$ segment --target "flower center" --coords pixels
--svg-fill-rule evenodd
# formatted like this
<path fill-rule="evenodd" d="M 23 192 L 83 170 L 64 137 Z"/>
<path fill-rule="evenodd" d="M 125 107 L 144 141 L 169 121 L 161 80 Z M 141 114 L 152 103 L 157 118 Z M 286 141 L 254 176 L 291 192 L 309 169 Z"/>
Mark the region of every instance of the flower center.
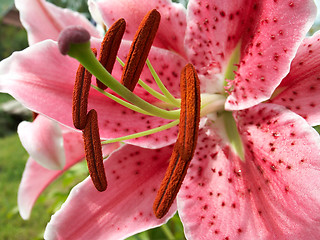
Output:
<path fill-rule="evenodd" d="M 73 96 L 73 119 L 75 127 L 83 131 L 87 164 L 91 178 L 97 190 L 102 191 L 106 189 L 107 183 L 104 171 L 101 144 L 106 144 L 144 136 L 158 132 L 179 125 L 179 132 L 164 180 L 162 182 L 154 204 L 154 213 L 160 219 L 167 213 L 175 198 L 181 186 L 196 147 L 200 117 L 207 117 L 213 121 L 219 113 L 224 112 L 225 95 L 219 94 L 200 94 L 200 86 L 197 72 L 191 64 L 187 64 L 182 70 L 180 79 L 181 99 L 177 99 L 170 93 L 162 82 L 147 58 L 157 31 L 160 21 L 160 14 L 155 10 L 151 10 L 143 19 L 135 36 L 125 64 L 116 56 L 125 30 L 125 21 L 121 19 L 114 23 L 107 32 L 101 46 L 99 61 L 97 60 L 93 50 L 91 50 L 88 34 L 85 30 L 78 27 L 67 29 L 60 35 L 58 42 L 60 51 L 78 60 L 80 64 L 76 78 Z M 90 86 L 96 90 L 120 104 L 134 111 L 144 114 L 173 120 L 172 122 L 156 128 L 126 136 L 100 142 L 97 114 L 93 108 L 87 115 L 87 108 Z M 161 92 L 156 91 L 139 78 L 146 62 L 148 67 Z M 145 90 L 159 100 L 156 104 L 150 104 L 132 92 L 137 84 L 141 85 Z M 121 81 L 117 81 L 110 73 L 116 60 L 123 66 Z M 97 86 L 91 84 L 92 74 L 97 78 Z M 120 97 L 105 91 L 107 87 L 117 93 Z M 227 115 L 226 119 L 234 118 Z"/>

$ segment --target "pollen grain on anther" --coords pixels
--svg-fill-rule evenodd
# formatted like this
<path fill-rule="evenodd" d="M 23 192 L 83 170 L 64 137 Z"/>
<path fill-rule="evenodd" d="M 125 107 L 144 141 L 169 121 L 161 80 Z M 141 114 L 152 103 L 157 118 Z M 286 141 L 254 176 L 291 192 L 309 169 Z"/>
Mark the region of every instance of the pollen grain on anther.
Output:
<path fill-rule="evenodd" d="M 97 190 L 102 192 L 102 191 L 106 190 L 107 186 L 107 182 L 105 174 L 105 171 L 103 163 L 102 147 L 101 145 L 99 132 L 97 112 L 92 108 L 87 115 L 87 120 L 86 125 L 83 131 L 83 135 L 85 150 L 85 154 L 89 172 L 93 183 Z"/>
<path fill-rule="evenodd" d="M 83 130 L 86 124 L 87 112 L 88 99 L 91 82 L 92 74 L 88 71 L 87 71 L 80 63 L 77 72 L 73 91 L 72 106 L 72 114 L 74 127 L 80 130 Z M 97 50 L 94 48 L 92 48 L 93 53 L 97 56 Z"/>
<path fill-rule="evenodd" d="M 111 74 L 116 60 L 117 54 L 125 31 L 126 25 L 126 21 L 122 18 L 118 20 L 109 28 L 109 29 L 105 35 L 105 36 L 101 44 L 100 52 L 99 61 L 110 74 Z M 107 86 L 97 79 L 97 86 L 103 90 L 107 88 Z"/>
<path fill-rule="evenodd" d="M 160 22 L 161 17 L 159 12 L 155 8 L 146 15 L 140 24 L 139 28 L 136 33 L 133 41 L 130 48 L 128 56 L 122 75 L 121 79 L 121 83 L 130 90 L 133 91 L 139 79 L 141 73 L 145 64 L 146 60 L 151 48 L 152 44 L 157 32 Z"/>
<path fill-rule="evenodd" d="M 174 146 L 173 150 L 165 176 L 162 182 L 153 205 L 154 212 L 157 218 L 162 218 L 169 210 L 181 186 L 187 172 L 190 162 L 193 157 L 197 142 L 200 117 L 200 93 L 199 80 L 196 72 L 194 68 L 191 64 L 187 64 L 182 71 L 180 83 L 181 89 L 181 108 L 178 138 Z"/>
<path fill-rule="evenodd" d="M 80 64 L 77 71 L 75 83 L 73 91 L 72 107 L 72 111 L 73 123 L 75 127 L 76 128 L 81 130 L 84 129 L 86 122 L 88 99 L 88 98 L 90 87 L 92 74 L 88 71 Z"/>

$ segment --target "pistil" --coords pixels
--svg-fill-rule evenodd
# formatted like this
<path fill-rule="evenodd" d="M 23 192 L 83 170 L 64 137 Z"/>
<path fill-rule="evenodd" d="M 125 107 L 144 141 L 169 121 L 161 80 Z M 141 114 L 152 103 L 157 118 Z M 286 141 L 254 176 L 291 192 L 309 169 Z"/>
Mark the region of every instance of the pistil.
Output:
<path fill-rule="evenodd" d="M 169 162 L 169 166 L 167 170 L 158 192 L 153 206 L 154 212 L 157 218 L 162 218 L 169 210 L 180 188 L 186 174 L 189 165 L 194 153 L 197 141 L 200 116 L 200 91 L 199 80 L 196 71 L 192 65 L 188 63 L 182 71 L 180 80 L 181 94 L 181 107 L 178 138 L 174 146 L 172 155 Z"/>
<path fill-rule="evenodd" d="M 133 93 L 125 86 L 124 86 L 111 75 L 99 62 L 95 57 L 90 48 L 90 35 L 85 29 L 78 26 L 72 26 L 74 27 L 69 27 L 62 31 L 59 37 L 58 42 L 59 49 L 61 53 L 65 55 L 67 54 L 72 57 L 78 60 L 82 65 L 105 85 L 107 86 L 123 98 L 129 102 L 145 111 L 150 113 L 152 115 L 164 118 L 165 119 L 179 119 L 179 114 L 175 111 L 169 111 L 158 107 L 149 103 Z M 156 10 L 152 10 L 153 14 L 159 14 Z M 131 87 L 134 84 L 130 84 Z"/>

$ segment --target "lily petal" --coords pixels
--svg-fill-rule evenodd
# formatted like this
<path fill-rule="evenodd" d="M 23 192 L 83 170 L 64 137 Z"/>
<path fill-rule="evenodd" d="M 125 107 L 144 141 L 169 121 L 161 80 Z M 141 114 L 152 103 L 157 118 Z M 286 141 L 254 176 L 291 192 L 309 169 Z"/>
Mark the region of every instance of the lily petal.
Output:
<path fill-rule="evenodd" d="M 250 183 L 249 188 L 251 189 L 256 211 L 264 222 L 267 230 L 278 239 L 288 238 L 289 239 L 318 239 L 320 236 L 319 222 L 320 197 L 319 193 L 320 186 L 319 175 L 320 165 L 319 161 L 320 153 L 320 139 L 319 135 L 303 118 L 281 106 L 270 104 L 259 104 L 259 105 L 247 111 L 240 111 L 237 118 L 239 130 L 246 149 L 246 160 L 247 158 L 246 170 L 243 174 L 246 182 Z"/>
<path fill-rule="evenodd" d="M 190 0 L 188 4 L 187 24 L 186 36 L 185 40 L 186 50 L 190 61 L 196 68 L 201 80 L 201 85 L 205 80 L 205 88 L 212 92 L 220 92 L 224 90 L 222 87 L 224 79 L 222 76 L 219 80 L 218 74 L 223 74 L 226 70 L 227 65 L 232 53 L 240 40 L 245 27 L 244 23 L 247 17 L 250 13 L 249 7 L 244 7 L 244 5 L 249 6 L 251 5 L 251 1 L 239 0 L 241 1 L 225 1 L 221 0 L 209 1 L 208 0 L 202 1 Z"/>
<path fill-rule="evenodd" d="M 124 18 L 127 22 L 126 33 L 123 39 L 132 40 L 134 35 L 137 30 L 140 23 L 144 16 L 152 9 L 157 9 L 161 15 L 161 22 L 155 39 L 153 45 L 159 47 L 175 51 L 181 55 L 186 56 L 183 43 L 185 34 L 186 22 L 186 11 L 182 4 L 173 3 L 169 0 L 152 1 L 144 0 L 135 0 L 131 1 L 121 0 L 105 0 L 99 1 L 89 0 L 89 8 L 93 12 L 101 11 L 101 15 L 107 26 L 111 26 L 113 22 L 120 18 Z"/>
<path fill-rule="evenodd" d="M 283 80 L 278 88 L 280 92 L 276 97 L 271 100 L 271 102 L 282 105 L 303 117 L 311 126 L 320 125 L 320 115 L 319 102 L 320 90 L 319 86 L 320 80 L 320 61 L 319 57 L 320 53 L 320 32 L 317 32 L 311 37 L 304 40 L 302 45 L 299 48 L 295 58 L 292 63 L 290 72 Z"/>
<path fill-rule="evenodd" d="M 241 161 L 217 135 L 215 130 L 203 129 L 199 136 L 199 141 L 194 160 L 178 198 L 178 206 L 180 215 L 184 224 L 187 237 L 192 238 L 200 238 L 205 232 L 205 238 L 212 239 L 216 238 L 245 239 L 318 239 L 320 236 L 319 232 L 320 188 L 319 174 L 320 138 L 317 132 L 312 129 L 304 119 L 281 106 L 270 104 L 260 104 L 255 107 L 241 111 L 236 114 L 239 129 L 245 148 L 245 162 Z"/>
<path fill-rule="evenodd" d="M 63 141 L 62 131 L 58 123 L 43 116 L 38 115 L 36 119 L 32 122 L 23 121 L 19 124 L 18 129 L 18 133 L 22 144 L 29 154 L 31 158 L 44 167 L 51 170 L 62 170 L 65 164 L 65 154 L 64 150 Z"/>
<path fill-rule="evenodd" d="M 59 34 L 62 30 L 68 26 L 78 24 L 76 25 L 80 25 L 89 31 L 92 36 L 99 37 L 99 33 L 91 23 L 82 15 L 78 13 L 68 9 L 63 9 L 43 0 L 15 0 L 16 7 L 19 11 L 20 15 L 20 19 L 25 29 L 27 30 L 29 43 L 30 45 L 48 39 L 57 40 Z"/>
<path fill-rule="evenodd" d="M 252 214 L 247 196 L 243 192 L 244 184 L 242 180 L 241 160 L 232 152 L 230 147 L 219 137 L 217 128 L 210 124 L 199 131 L 199 137 L 196 151 L 183 184 L 178 195 L 178 203 L 179 215 L 183 223 L 186 237 L 190 239 L 236 239 L 241 237 L 244 239 L 260 239 L 256 235 L 247 229 L 254 230 L 253 220 L 250 216 Z M 257 229 L 263 233 L 264 229 L 257 225 Z M 238 229 L 241 229 L 241 235 L 238 235 Z"/>
<path fill-rule="evenodd" d="M 79 63 L 70 57 L 62 56 L 58 50 L 56 43 L 50 40 L 46 40 L 14 54 L 0 63 L 0 92 L 6 92 L 10 94 L 32 111 L 41 113 L 67 126 L 73 127 L 72 116 L 71 112 L 72 106 L 72 95 L 75 76 Z M 120 137 L 154 128 L 170 122 L 161 118 L 150 116 L 140 114 L 121 106 L 93 89 L 91 89 L 89 97 L 89 109 L 96 109 L 99 115 L 100 133 L 101 138 L 106 139 Z M 177 134 L 177 128 L 172 128 L 162 132 L 132 140 L 125 141 L 141 146 L 153 148 L 170 145 L 175 141 Z M 171 72 L 165 71 L 166 65 L 165 60 L 170 54 L 165 54 L 157 59 L 157 51 L 152 49 L 153 63 L 157 61 L 162 72 L 165 84 L 169 84 L 173 90 L 179 89 L 177 80 L 180 74 L 172 68 Z M 172 52 L 171 59 L 175 61 L 172 67 L 183 64 L 180 57 Z M 144 91 L 136 90 L 141 92 L 146 100 L 153 102 L 156 100 Z M 92 39 L 92 46 L 99 50 L 99 41 Z M 151 80 L 150 73 L 147 73 L 145 80 L 148 82 Z M 120 73 L 119 69 L 115 74 Z"/>
<path fill-rule="evenodd" d="M 83 145 L 82 134 L 63 128 L 63 134 L 64 146 L 66 154 L 66 164 L 63 170 L 57 170 L 55 171 L 44 168 L 31 158 L 28 159 L 22 178 L 19 188 L 18 193 L 18 205 L 20 214 L 23 219 L 27 219 L 30 217 L 31 211 L 36 201 L 40 195 L 46 188 L 49 185 L 62 174 L 66 171 L 71 167 L 84 159 L 84 154 Z M 103 145 L 103 154 L 106 156 L 112 152 L 120 146 L 116 143 L 114 144 Z"/>
<path fill-rule="evenodd" d="M 87 179 L 75 187 L 71 192 L 67 200 L 56 214 L 52 216 L 51 220 L 47 226 L 45 233 L 45 239 L 122 239 L 141 231 L 164 224 L 176 211 L 176 206 L 174 205 L 167 216 L 160 220 L 155 217 L 152 211 L 153 201 L 162 178 L 165 172 L 172 149 L 172 147 L 169 147 L 156 150 L 144 149 L 130 145 L 126 145 L 112 154 L 104 163 L 108 180 L 108 190 L 101 193 L 95 190 L 90 179 Z"/>
<path fill-rule="evenodd" d="M 275 89 L 289 72 L 291 62 L 294 57 L 299 46 L 309 29 L 312 25 L 316 15 L 316 7 L 313 0 L 283 1 L 254 1 L 248 14 L 250 16 L 244 28 L 242 39 L 240 63 L 235 78 L 232 82 L 233 87 L 232 92 L 226 102 L 226 109 L 231 110 L 238 110 L 250 107 L 255 105 L 270 98 Z M 288 24 L 293 21 L 295 24 Z"/>
<path fill-rule="evenodd" d="M 319 158 L 320 138 L 318 133 L 308 125 L 304 119 L 283 107 L 272 104 L 261 104 L 253 108 L 238 113 L 238 122 L 239 130 L 246 148 L 246 159 L 248 159 L 247 169 L 247 173 L 243 173 L 247 182 L 252 181 L 249 187 L 252 191 L 257 212 L 265 224 L 268 231 L 273 233 L 276 238 L 286 238 L 305 239 L 306 235 L 310 239 L 315 239 L 319 238 L 319 218 L 315 213 L 320 209 L 319 186 Z"/>

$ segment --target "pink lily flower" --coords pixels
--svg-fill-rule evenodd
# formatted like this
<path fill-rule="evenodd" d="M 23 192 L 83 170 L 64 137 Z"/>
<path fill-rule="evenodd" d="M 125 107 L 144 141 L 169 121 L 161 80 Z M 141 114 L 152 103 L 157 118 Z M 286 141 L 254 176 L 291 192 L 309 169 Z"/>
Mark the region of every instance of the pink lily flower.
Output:
<path fill-rule="evenodd" d="M 167 1 L 108 1 L 89 2 L 92 11 L 99 12 L 108 26 L 119 17 L 124 17 L 128 21 L 126 39 L 130 39 L 142 17 L 150 9 L 157 8 L 163 17 L 149 58 L 164 84 L 176 98 L 180 96 L 178 77 L 183 66 L 189 61 L 193 63 L 200 77 L 202 106 L 198 143 L 192 162 L 177 197 L 177 203 L 173 203 L 167 215 L 159 220 L 152 214 L 152 204 L 166 170 L 177 134 L 175 127 L 137 139 L 124 139 L 125 145 L 109 157 L 104 163 L 109 184 L 107 191 L 100 193 L 95 190 L 88 178 L 73 189 L 66 203 L 52 218 L 45 232 L 45 239 L 121 239 L 136 233 L 162 224 L 170 218 L 177 209 L 184 225 L 186 236 L 191 239 L 319 239 L 319 166 L 319 136 L 312 126 L 320 124 L 317 109 L 318 83 L 320 75 L 319 58 L 320 33 L 315 34 L 312 38 L 303 40 L 315 14 L 315 7 L 312 1 L 234 1 L 231 5 L 221 1 L 190 1 L 186 12 L 181 6 Z M 8 92 L 32 110 L 50 117 L 72 128 L 71 109 L 71 97 L 77 61 L 60 55 L 55 41 L 44 41 L 12 56 L 0 63 L 0 91 Z M 89 107 L 97 110 L 99 118 L 101 139 L 110 139 L 146 130 L 166 124 L 170 120 L 134 112 L 116 104 L 95 91 L 90 91 Z M 134 94 L 156 105 L 158 101 L 141 88 L 136 88 Z M 123 60 L 131 42 L 124 40 L 119 55 Z M 146 68 L 140 77 L 148 82 L 153 78 Z M 228 78 L 230 95 L 226 98 L 224 94 L 224 81 Z M 234 77 L 229 73 L 233 63 L 240 63 Z M 112 73 L 118 80 L 121 74 L 121 67 L 117 66 Z M 92 38 L 91 45 L 99 49 L 99 41 Z M 150 86 L 156 89 L 155 83 L 150 82 Z M 225 110 L 232 111 L 232 115 Z"/>

